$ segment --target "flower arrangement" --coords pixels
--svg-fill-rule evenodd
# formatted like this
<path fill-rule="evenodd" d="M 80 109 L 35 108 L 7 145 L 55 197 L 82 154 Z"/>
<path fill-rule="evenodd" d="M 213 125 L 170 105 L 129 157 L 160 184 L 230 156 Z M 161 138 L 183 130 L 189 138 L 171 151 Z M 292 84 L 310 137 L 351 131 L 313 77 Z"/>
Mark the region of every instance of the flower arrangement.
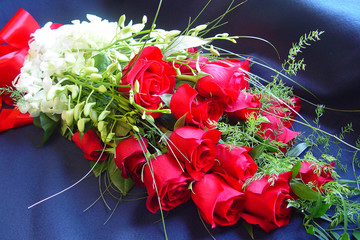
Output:
<path fill-rule="evenodd" d="M 1 84 L 1 97 L 8 105 L 17 104 L 15 109 L 3 108 L 0 114 L 1 131 L 33 122 L 44 130 L 43 145 L 57 128 L 62 135 L 75 143 L 84 153 L 84 157 L 89 160 L 95 177 L 104 178 L 119 191 L 121 196 L 126 196 L 133 186 L 145 187 L 147 194 L 146 206 L 151 213 L 168 211 L 188 201 L 192 201 L 197 207 L 202 219 L 213 228 L 232 225 L 242 221 L 252 235 L 251 225 L 256 225 L 268 232 L 289 224 L 291 212 L 297 211 L 304 216 L 304 226 L 307 232 L 321 239 L 336 239 L 341 236 L 332 229 L 343 223 L 342 239 L 349 239 L 348 223 L 358 224 L 359 203 L 349 198 L 359 194 L 359 189 L 337 181 L 338 176 L 335 170 L 335 158 L 325 152 L 318 157 L 312 152 L 321 144 L 313 140 L 324 134 L 344 143 L 342 139 L 322 131 L 318 126 L 312 126 L 299 116 L 300 101 L 280 79 L 293 75 L 305 66 L 302 61 L 295 61 L 296 52 L 310 42 L 319 40 L 322 32 L 315 31 L 303 36 L 299 43 L 294 45 L 281 71 L 275 71 L 273 79 L 264 86 L 262 78 L 251 73 L 251 64 L 260 64 L 253 59 L 243 57 L 212 45 L 215 40 L 235 41 L 236 37 L 224 33 L 205 38 L 206 31 L 217 26 L 202 25 L 191 27 L 182 32 L 177 30 L 168 31 L 156 28 L 154 22 L 146 29 L 147 18 L 136 24 L 122 16 L 117 24 L 89 14 L 86 22 L 75 21 L 67 25 L 49 23 L 40 28 L 34 19 L 24 10 L 20 10 L 1 31 L 2 51 L 0 70 L 3 77 Z M 310 136 L 303 136 L 291 128 L 294 122 L 307 125 L 314 131 Z M 316 221 L 320 218 L 329 222 L 328 231 L 324 230 Z M 316 123 L 321 114 L 322 108 L 318 107 Z M 326 212 L 333 206 L 335 213 L 331 215 Z M 353 230 L 353 236 L 359 236 L 359 231 Z M 360 146 L 350 146 L 357 152 Z"/>

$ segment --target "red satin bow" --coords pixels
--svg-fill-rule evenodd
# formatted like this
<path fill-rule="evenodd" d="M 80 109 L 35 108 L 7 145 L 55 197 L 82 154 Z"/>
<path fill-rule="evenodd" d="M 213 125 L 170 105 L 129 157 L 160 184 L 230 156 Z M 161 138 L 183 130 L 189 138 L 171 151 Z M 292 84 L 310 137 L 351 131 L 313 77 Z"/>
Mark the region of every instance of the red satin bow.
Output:
<path fill-rule="evenodd" d="M 12 82 L 19 73 L 29 49 L 28 43 L 31 38 L 31 34 L 41 27 L 30 14 L 23 9 L 20 9 L 4 27 L 0 32 L 0 88 L 12 86 Z M 0 132 L 12 128 L 21 126 L 32 123 L 32 118 L 27 115 L 29 114 L 22 114 L 16 109 L 3 109 L 0 113 Z M 13 102 L 9 95 L 3 94 L 0 97 L 0 110 L 1 108 L 1 101 L 4 100 L 9 105 L 13 105 Z"/>

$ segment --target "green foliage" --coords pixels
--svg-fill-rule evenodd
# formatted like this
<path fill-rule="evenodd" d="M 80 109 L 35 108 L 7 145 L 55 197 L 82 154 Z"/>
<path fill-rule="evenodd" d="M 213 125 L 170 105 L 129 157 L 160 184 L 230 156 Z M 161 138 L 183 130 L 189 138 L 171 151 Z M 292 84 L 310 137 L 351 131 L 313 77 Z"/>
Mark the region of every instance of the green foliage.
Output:
<path fill-rule="evenodd" d="M 287 58 L 282 65 L 282 70 L 287 74 L 290 76 L 292 75 L 296 75 L 299 70 L 305 70 L 305 66 L 304 59 L 296 60 L 297 55 L 302 52 L 302 50 L 311 45 L 310 42 L 315 42 L 320 40 L 320 35 L 324 32 L 322 31 L 314 30 L 316 31 L 312 31 L 307 34 L 302 35 L 297 43 L 293 43 L 292 47 L 290 48 L 289 53 Z"/>
<path fill-rule="evenodd" d="M 39 146 L 41 146 L 47 142 L 47 141 L 52 135 L 57 128 L 60 122 L 57 116 L 53 116 L 53 118 L 52 118 L 48 115 L 44 113 L 40 113 L 39 117 L 33 121 L 36 123 L 34 124 L 40 126 L 44 131 L 43 139 L 42 140 Z"/>
<path fill-rule="evenodd" d="M 23 93 L 14 88 L 10 86 L 7 87 L 1 88 L 0 89 L 0 95 L 5 94 L 9 94 L 9 98 L 10 96 L 14 101 L 15 102 L 20 102 L 24 101 L 23 98 Z"/>

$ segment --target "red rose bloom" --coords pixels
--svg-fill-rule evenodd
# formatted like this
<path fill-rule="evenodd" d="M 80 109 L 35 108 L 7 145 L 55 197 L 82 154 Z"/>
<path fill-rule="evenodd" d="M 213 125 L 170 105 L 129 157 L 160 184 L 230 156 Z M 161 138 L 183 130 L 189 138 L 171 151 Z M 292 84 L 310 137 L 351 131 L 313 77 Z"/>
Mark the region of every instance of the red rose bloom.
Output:
<path fill-rule="evenodd" d="M 182 62 L 186 64 L 174 63 L 175 67 L 179 68 L 182 75 L 183 74 L 192 74 L 192 71 L 196 71 L 196 63 L 198 62 L 200 66 L 201 66 L 207 63 L 208 62 L 208 58 L 203 56 L 198 56 L 197 58 L 191 59 L 186 59 L 180 62 Z"/>
<path fill-rule="evenodd" d="M 158 197 L 160 200 L 161 208 L 167 211 L 183 203 L 184 203 L 190 199 L 190 191 L 188 188 L 191 180 L 186 173 L 183 172 L 179 162 L 173 157 L 169 154 L 163 154 L 151 160 L 149 164 L 145 165 L 144 169 L 144 173 L 143 177 L 146 188 L 149 195 L 146 202 L 147 207 L 150 212 L 155 213 L 159 208 L 159 204 Z M 156 184 L 156 189 L 154 186 L 154 181 Z"/>
<path fill-rule="evenodd" d="M 160 95 L 167 93 L 172 93 L 175 85 L 175 80 L 176 72 L 167 62 L 163 60 L 163 55 L 158 47 L 148 46 L 143 49 L 142 52 L 135 56 L 123 70 L 123 76 L 121 83 L 125 85 L 130 84 L 132 89 L 134 89 L 135 82 L 138 81 L 139 85 L 139 92 L 134 94 L 135 102 L 146 109 L 153 110 L 157 109 L 162 101 Z M 159 117 L 161 113 L 152 113 L 152 117 Z M 127 92 L 129 89 L 119 87 L 119 91 L 123 91 Z"/>
<path fill-rule="evenodd" d="M 72 139 L 81 150 L 84 151 L 84 156 L 85 158 L 90 160 L 97 161 L 101 155 L 100 161 L 104 161 L 107 157 L 107 155 L 104 151 L 103 155 L 102 151 L 104 147 L 96 133 L 93 130 L 89 129 L 80 139 L 80 134 L 81 133 L 77 132 L 72 136 Z"/>
<path fill-rule="evenodd" d="M 121 176 L 125 178 L 129 177 L 128 172 L 132 177 L 132 178 L 137 186 L 143 186 L 141 179 L 141 174 L 143 165 L 147 162 L 144 154 L 147 152 L 148 143 L 146 138 L 142 138 L 138 140 L 134 138 L 128 138 L 123 140 L 117 145 L 116 150 L 116 154 L 114 157 L 115 162 L 117 166 L 121 171 Z"/>
<path fill-rule="evenodd" d="M 252 93 L 244 92 L 240 92 L 237 99 L 231 106 L 227 106 L 224 110 L 230 118 L 234 118 L 239 119 L 244 121 L 248 120 L 249 116 L 254 113 L 257 114 L 258 110 L 261 106 L 260 98 L 254 94 Z"/>
<path fill-rule="evenodd" d="M 224 169 L 228 174 L 236 179 L 242 183 L 247 179 L 253 176 L 256 172 L 258 167 L 251 157 L 248 153 L 251 149 L 251 148 L 242 147 L 230 148 L 230 146 L 225 144 L 217 144 L 215 147 L 217 154 L 216 159 L 218 160 L 220 167 Z"/>
<path fill-rule="evenodd" d="M 280 142 L 287 144 L 294 139 L 300 133 L 291 130 L 283 125 L 280 119 L 277 117 L 269 115 L 265 117 L 270 121 L 267 123 L 262 123 L 258 132 L 261 137 Z"/>
<path fill-rule="evenodd" d="M 284 102 L 285 101 L 273 101 L 271 105 L 269 107 L 264 114 L 266 116 L 277 116 L 282 122 L 285 127 L 290 128 L 296 115 L 299 111 L 301 107 L 301 101 L 299 98 L 293 97 L 288 101 Z"/>
<path fill-rule="evenodd" d="M 302 162 L 301 163 L 301 167 L 299 172 L 297 176 L 295 177 L 300 178 L 301 178 L 304 184 L 307 184 L 311 182 L 313 184 L 313 188 L 312 189 L 321 193 L 321 195 L 324 191 L 321 187 L 328 182 L 333 181 L 335 180 L 332 176 L 332 171 L 335 165 L 335 162 L 330 163 L 332 164 L 327 164 L 320 167 L 313 163 L 308 161 L 304 161 Z"/>
<path fill-rule="evenodd" d="M 201 71 L 210 74 L 206 76 L 199 79 L 197 84 L 197 88 L 200 95 L 206 98 L 214 97 L 217 100 L 225 104 L 226 105 L 230 105 L 237 100 L 239 94 L 241 89 L 248 88 L 247 74 L 242 70 L 249 71 L 249 60 L 241 61 L 234 59 L 226 59 L 228 60 L 223 60 L 211 62 L 200 66 Z"/>
<path fill-rule="evenodd" d="M 245 190 L 246 200 L 244 204 L 244 210 L 241 216 L 247 223 L 259 225 L 262 229 L 268 232 L 280 227 L 287 225 L 289 223 L 290 219 L 291 208 L 287 207 L 288 203 L 287 200 L 291 199 L 289 182 L 292 176 L 292 172 L 290 170 L 289 172 L 281 173 L 277 176 L 273 185 L 268 182 L 269 176 L 266 176 L 258 180 L 252 181 Z"/>
<path fill-rule="evenodd" d="M 212 128 L 214 124 L 218 121 L 221 116 L 223 112 L 223 108 L 222 104 L 212 101 L 212 99 L 204 99 L 203 97 L 199 96 L 197 91 L 187 84 L 184 84 L 179 87 L 171 98 L 170 107 L 172 114 L 178 119 L 186 114 L 185 121 L 187 123 L 192 124 L 204 129 L 205 127 Z"/>
<path fill-rule="evenodd" d="M 200 214 L 205 221 L 210 224 L 213 229 L 217 226 L 226 226 L 235 224 L 239 220 L 244 204 L 245 194 L 234 189 L 227 184 L 221 177 L 216 174 L 205 174 L 203 178 L 198 182 L 194 183 L 191 196 L 193 201 L 199 209 Z"/>
<path fill-rule="evenodd" d="M 217 130 L 210 130 L 206 131 L 193 127 L 186 126 L 177 129 L 172 133 L 169 139 L 168 147 L 169 153 L 173 154 L 176 158 L 185 163 L 185 167 L 190 176 L 196 180 L 200 180 L 205 173 L 213 167 L 216 155 L 214 145 L 220 140 L 221 132 Z"/>

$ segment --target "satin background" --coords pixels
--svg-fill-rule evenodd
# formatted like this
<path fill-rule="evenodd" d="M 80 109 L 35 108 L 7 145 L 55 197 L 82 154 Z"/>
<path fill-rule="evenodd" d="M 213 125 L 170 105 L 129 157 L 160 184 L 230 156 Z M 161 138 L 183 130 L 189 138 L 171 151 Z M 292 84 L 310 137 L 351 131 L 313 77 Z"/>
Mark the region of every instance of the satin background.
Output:
<path fill-rule="evenodd" d="M 89 163 L 76 145 L 56 134 L 41 148 L 37 147 L 42 137 L 42 131 L 34 126 L 27 126 L 7 131 L 0 135 L 0 239 L 160 239 L 164 236 L 159 214 L 152 214 L 146 209 L 145 200 L 121 202 L 108 222 L 103 224 L 111 213 L 100 200 L 87 211 L 82 212 L 99 197 L 98 180 L 91 175 L 72 189 L 31 209 L 26 207 L 71 185 L 85 175 L 90 168 Z M 333 0 L 287 0 L 250 0 L 224 17 L 228 23 L 211 33 L 227 32 L 231 35 L 255 36 L 266 39 L 276 46 L 282 59 L 286 57 L 292 42 L 296 42 L 302 34 L 318 29 L 325 31 L 320 40 L 302 52 L 308 68 L 293 79 L 316 95 L 317 100 L 295 84 L 289 82 L 294 88 L 296 94 L 313 102 L 324 104 L 328 107 L 346 109 L 360 109 L 359 91 L 360 87 L 360 4 L 359 0 L 345 0 L 340 2 Z M 26 9 L 38 22 L 42 26 L 49 21 L 65 24 L 75 19 L 85 20 L 87 12 L 116 22 L 121 14 L 126 14 L 127 18 L 139 23 L 143 15 L 147 15 L 150 22 L 155 14 L 158 2 L 153 0 L 69 0 L 55 1 L 0 0 L 0 27 L 2 28 L 20 7 Z M 211 239 L 200 220 L 194 205 L 189 202 L 170 211 L 166 217 L 166 228 L 169 239 Z M 157 22 L 157 27 L 165 29 L 184 29 L 187 25 L 189 17 L 195 17 L 208 0 L 165 0 L 162 5 Z M 267 44 L 258 40 L 240 39 L 236 45 L 228 43 L 217 42 L 213 43 L 234 52 L 260 58 L 277 69 L 281 63 L 273 49 Z M 320 123 L 325 130 L 335 133 L 342 126 L 349 122 L 353 123 L 356 132 L 349 135 L 346 140 L 353 143 L 360 131 L 360 113 L 326 111 Z M 254 231 L 255 239 L 314 239 L 303 230 L 302 219 L 294 213 L 290 225 L 267 234 L 255 226 Z M 230 227 L 222 227 L 210 231 L 216 239 L 250 239 L 245 229 L 240 224 Z M 201 24 L 212 20 L 225 11 L 230 1 L 214 0 L 196 23 Z M 351 154 L 344 152 L 341 161 L 348 164 L 349 172 L 338 171 L 344 178 L 355 179 L 351 169 Z M 314 106 L 303 102 L 301 113 L 310 120 L 314 114 Z M 253 66 L 252 71 L 263 76 L 271 76 L 271 73 L 258 66 Z M 110 197 L 106 197 L 108 203 L 113 209 L 118 201 Z M 296 125 L 295 130 L 307 133 L 310 130 Z M 140 188 L 133 192 L 142 192 Z"/>

